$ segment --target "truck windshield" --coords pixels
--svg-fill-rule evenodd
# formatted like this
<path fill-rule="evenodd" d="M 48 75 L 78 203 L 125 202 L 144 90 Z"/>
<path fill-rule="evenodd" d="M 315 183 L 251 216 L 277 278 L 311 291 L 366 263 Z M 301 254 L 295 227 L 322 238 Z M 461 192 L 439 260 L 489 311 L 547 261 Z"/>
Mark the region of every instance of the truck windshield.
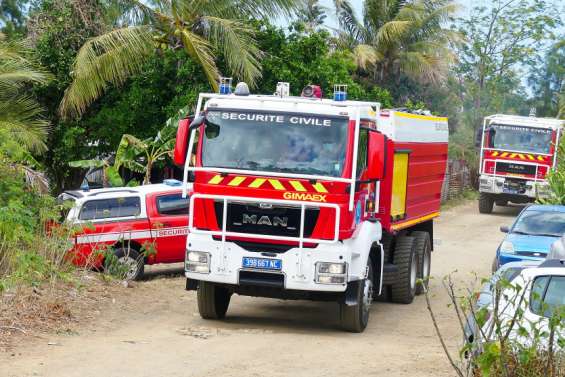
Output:
<path fill-rule="evenodd" d="M 531 153 L 538 153 L 549 154 L 552 140 L 552 129 L 546 129 L 506 125 L 500 125 L 496 124 L 491 126 L 490 131 L 490 147 L 492 148 L 513 151 Z"/>
<path fill-rule="evenodd" d="M 338 117 L 322 117 L 304 114 L 244 112 L 232 111 L 208 111 L 206 119 L 206 127 L 203 138 L 202 162 L 203 166 L 254 170 L 339 177 L 342 173 L 345 157 L 348 118 Z"/>

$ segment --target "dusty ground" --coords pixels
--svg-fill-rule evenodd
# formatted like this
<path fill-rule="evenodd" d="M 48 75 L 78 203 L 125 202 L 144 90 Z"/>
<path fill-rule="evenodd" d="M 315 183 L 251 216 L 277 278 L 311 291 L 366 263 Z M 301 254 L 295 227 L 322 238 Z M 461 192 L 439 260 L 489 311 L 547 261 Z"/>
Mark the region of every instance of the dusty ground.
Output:
<path fill-rule="evenodd" d="M 184 282 L 179 269 L 150 268 L 148 280 L 137 284 L 131 289 L 121 288 L 117 297 L 107 299 L 79 324 L 70 325 L 67 331 L 21 340 L 11 351 L 0 353 L 0 376 L 78 376 L 82 377 L 149 376 L 395 376 L 432 377 L 453 376 L 436 336 L 423 297 L 418 297 L 412 305 L 375 303 L 372 308 L 369 326 L 363 334 L 349 334 L 338 330 L 337 304 L 271 300 L 233 296 L 227 320 L 219 322 L 205 321 L 198 317 L 195 292 L 184 292 Z M 505 208 L 492 215 L 479 215 L 474 202 L 445 211 L 436 227 L 436 248 L 432 261 L 433 306 L 447 341 L 455 348 L 461 338 L 440 278 L 457 269 L 455 278 L 462 287 L 474 280 L 473 274 L 488 275 L 495 248 L 502 238 L 498 226 L 510 223 L 520 207 Z"/>

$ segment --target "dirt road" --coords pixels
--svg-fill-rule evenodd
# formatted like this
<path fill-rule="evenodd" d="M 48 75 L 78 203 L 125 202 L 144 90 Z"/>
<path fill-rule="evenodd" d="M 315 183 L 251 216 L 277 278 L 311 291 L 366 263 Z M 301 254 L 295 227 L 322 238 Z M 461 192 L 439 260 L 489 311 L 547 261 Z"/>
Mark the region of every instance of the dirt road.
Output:
<path fill-rule="evenodd" d="M 0 376 L 26 377 L 31 376 L 97 377 L 132 376 L 347 376 L 453 376 L 436 336 L 423 297 L 418 297 L 412 305 L 375 303 L 372 308 L 369 326 L 363 334 L 349 334 L 338 330 L 337 304 L 270 300 L 234 296 L 226 320 L 221 322 L 205 321 L 198 316 L 195 293 L 183 291 L 184 280 L 180 274 L 172 278 L 155 273 L 148 280 L 140 283 L 94 313 L 92 323 L 81 325 L 77 332 L 49 336 L 19 345 L 13 352 L 0 354 Z M 498 231 L 499 225 L 510 224 L 520 207 L 505 208 L 492 215 L 479 215 L 474 202 L 444 212 L 436 227 L 436 248 L 432 261 L 432 275 L 433 306 L 448 342 L 454 347 L 461 338 L 440 278 L 457 269 L 456 278 L 462 287 L 473 280 L 473 271 L 483 276 L 488 275 L 495 248 L 503 235 Z"/>

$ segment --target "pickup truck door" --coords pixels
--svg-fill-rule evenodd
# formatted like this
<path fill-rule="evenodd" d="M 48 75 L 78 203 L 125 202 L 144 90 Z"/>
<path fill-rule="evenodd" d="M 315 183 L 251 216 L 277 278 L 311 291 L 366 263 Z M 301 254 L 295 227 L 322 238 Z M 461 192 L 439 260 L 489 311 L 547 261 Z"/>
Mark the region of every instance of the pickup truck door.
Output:
<path fill-rule="evenodd" d="M 180 262 L 184 261 L 187 233 L 188 235 L 188 220 L 189 198 L 182 198 L 182 192 L 177 192 L 159 193 L 147 195 L 147 205 L 151 228 L 151 232 L 154 240 L 156 254 L 155 259 L 155 263 L 167 263 Z"/>

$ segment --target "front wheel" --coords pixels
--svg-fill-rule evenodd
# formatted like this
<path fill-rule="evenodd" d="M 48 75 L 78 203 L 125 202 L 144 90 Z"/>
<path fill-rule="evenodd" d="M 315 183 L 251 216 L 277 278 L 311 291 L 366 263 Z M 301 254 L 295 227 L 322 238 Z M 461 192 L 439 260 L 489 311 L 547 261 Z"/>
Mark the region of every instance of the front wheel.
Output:
<path fill-rule="evenodd" d="M 209 282 L 201 281 L 198 283 L 197 296 L 198 309 L 201 317 L 205 319 L 222 319 L 225 317 L 231 298 L 231 293 L 228 289 Z"/>
<path fill-rule="evenodd" d="M 367 276 L 363 281 L 357 292 L 357 305 L 348 305 L 344 302 L 340 304 L 340 317 L 341 327 L 345 330 L 350 332 L 359 333 L 363 332 L 368 324 L 369 316 L 369 312 L 373 297 L 374 279 L 373 267 L 371 258 L 369 256 L 367 264 Z"/>
<path fill-rule="evenodd" d="M 479 212 L 483 214 L 488 214 L 492 213 L 493 208 L 494 204 L 494 200 L 490 194 L 484 193 L 480 193 L 479 200 Z"/>
<path fill-rule="evenodd" d="M 121 247 L 114 250 L 114 256 L 105 259 L 105 270 L 109 273 L 125 280 L 139 280 L 143 277 L 144 271 L 144 256 L 134 249 Z"/>

